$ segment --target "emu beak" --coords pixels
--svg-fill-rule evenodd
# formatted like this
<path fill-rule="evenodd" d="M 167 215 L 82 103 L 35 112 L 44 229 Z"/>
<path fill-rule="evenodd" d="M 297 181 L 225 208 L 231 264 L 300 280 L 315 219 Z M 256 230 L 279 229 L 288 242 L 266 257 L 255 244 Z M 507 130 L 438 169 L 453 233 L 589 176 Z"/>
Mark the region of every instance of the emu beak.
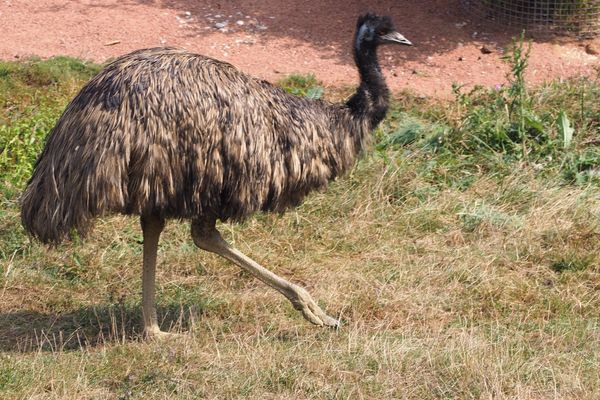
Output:
<path fill-rule="evenodd" d="M 382 36 L 381 35 L 381 39 L 382 39 L 384 43 L 392 43 L 406 45 L 412 46 L 413 44 L 401 34 L 395 31 Z"/>

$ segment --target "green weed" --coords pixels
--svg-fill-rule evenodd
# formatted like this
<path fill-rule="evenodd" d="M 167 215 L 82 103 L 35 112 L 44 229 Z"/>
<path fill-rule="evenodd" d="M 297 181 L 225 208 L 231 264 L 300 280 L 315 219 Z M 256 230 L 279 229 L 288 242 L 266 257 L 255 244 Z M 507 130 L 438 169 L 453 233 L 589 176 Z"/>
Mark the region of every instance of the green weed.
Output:
<path fill-rule="evenodd" d="M 321 83 L 316 79 L 315 75 L 311 74 L 307 75 L 293 74 L 279 81 L 278 85 L 282 87 L 286 92 L 299 96 L 308 98 L 314 100 L 320 99 L 324 95 L 324 90 Z"/>

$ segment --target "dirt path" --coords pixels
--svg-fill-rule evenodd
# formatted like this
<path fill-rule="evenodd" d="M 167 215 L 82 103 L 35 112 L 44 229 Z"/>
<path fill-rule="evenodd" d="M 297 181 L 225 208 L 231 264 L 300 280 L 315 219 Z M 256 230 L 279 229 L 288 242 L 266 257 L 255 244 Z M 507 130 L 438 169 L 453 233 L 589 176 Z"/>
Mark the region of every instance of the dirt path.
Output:
<path fill-rule="evenodd" d="M 423 95 L 448 96 L 452 82 L 492 86 L 505 82 L 506 67 L 500 58 L 515 32 L 499 32 L 470 20 L 460 12 L 458 0 L 352 1 L 264 0 L 197 1 L 189 0 L 93 0 L 71 1 L 47 0 L 0 0 L 0 59 L 20 59 L 31 56 L 69 55 L 101 62 L 134 49 L 166 45 L 178 46 L 230 62 L 247 73 L 273 81 L 289 73 L 314 73 L 327 84 L 354 84 L 357 79 L 350 52 L 350 43 L 357 15 L 368 10 L 391 15 L 400 31 L 416 44 L 413 48 L 388 47 L 383 49 L 381 58 L 388 81 L 393 90 L 409 88 Z M 584 41 L 555 38 L 551 40 L 534 39 L 528 78 L 535 84 L 551 78 L 585 75 L 596 76 L 599 63 L 600 38 Z M 484 46 L 492 52 L 486 55 L 480 50 Z"/>

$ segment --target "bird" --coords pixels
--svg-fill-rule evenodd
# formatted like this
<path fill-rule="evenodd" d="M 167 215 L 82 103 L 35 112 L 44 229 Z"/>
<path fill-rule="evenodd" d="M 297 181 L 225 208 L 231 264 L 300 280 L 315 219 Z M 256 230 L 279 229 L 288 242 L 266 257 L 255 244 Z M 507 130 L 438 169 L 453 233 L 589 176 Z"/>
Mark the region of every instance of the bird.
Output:
<path fill-rule="evenodd" d="M 139 216 L 143 237 L 142 286 L 142 329 L 146 337 L 161 337 L 170 335 L 159 327 L 155 304 L 155 279 L 158 242 L 167 220 L 191 220 L 191 239 L 198 248 L 220 255 L 283 294 L 308 321 L 319 326 L 340 327 L 340 322 L 323 311 L 305 289 L 269 271 L 223 239 L 216 226 L 217 221 L 240 222 L 257 212 L 283 212 L 298 205 L 311 191 L 322 188 L 351 168 L 388 110 L 390 94 L 378 62 L 377 48 L 385 44 L 413 45 L 395 27 L 391 17 L 369 13 L 358 16 L 352 47 L 354 59 L 361 81 L 355 93 L 340 104 L 294 96 L 269 82 L 252 77 L 228 63 L 178 48 L 164 47 L 138 50 L 116 58 L 86 84 L 67 106 L 48 136 L 21 198 L 21 223 L 30 236 L 51 246 L 77 236 L 85 239 L 97 217 L 116 213 Z"/>

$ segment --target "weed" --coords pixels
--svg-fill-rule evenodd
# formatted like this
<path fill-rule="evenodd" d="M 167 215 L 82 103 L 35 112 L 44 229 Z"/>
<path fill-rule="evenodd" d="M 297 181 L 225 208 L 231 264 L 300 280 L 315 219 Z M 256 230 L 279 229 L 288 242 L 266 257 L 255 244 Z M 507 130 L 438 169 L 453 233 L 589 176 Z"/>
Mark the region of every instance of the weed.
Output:
<path fill-rule="evenodd" d="M 571 253 L 560 257 L 558 260 L 551 263 L 550 267 L 554 272 L 561 273 L 568 271 L 583 271 L 589 268 L 593 265 L 594 258 L 592 255 L 582 256 L 575 253 Z"/>
<path fill-rule="evenodd" d="M 305 75 L 293 74 L 279 81 L 278 85 L 282 87 L 287 92 L 299 96 L 308 98 L 314 100 L 320 99 L 323 96 L 324 90 L 321 84 L 313 74 Z"/>

